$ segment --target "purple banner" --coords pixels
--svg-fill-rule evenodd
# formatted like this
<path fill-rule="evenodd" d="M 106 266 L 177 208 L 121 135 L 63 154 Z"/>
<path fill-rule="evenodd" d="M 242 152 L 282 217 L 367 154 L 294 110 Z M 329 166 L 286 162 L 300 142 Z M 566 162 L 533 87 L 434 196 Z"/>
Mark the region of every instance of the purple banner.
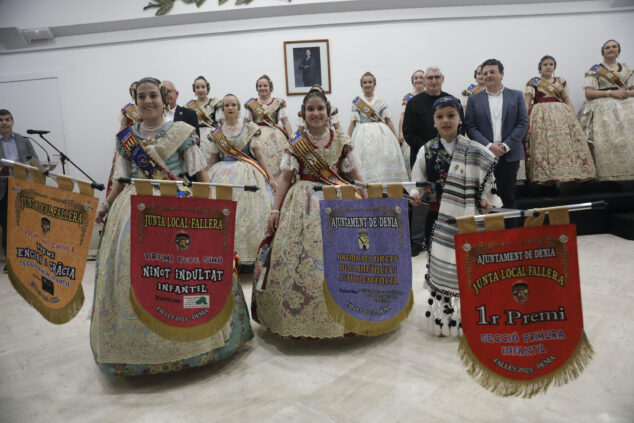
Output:
<path fill-rule="evenodd" d="M 362 200 L 322 200 L 320 206 L 324 255 L 324 270 L 327 288 L 335 304 L 348 315 L 360 320 L 370 322 L 381 322 L 395 317 L 407 306 L 411 291 L 412 273 L 407 200 L 382 198 Z"/>

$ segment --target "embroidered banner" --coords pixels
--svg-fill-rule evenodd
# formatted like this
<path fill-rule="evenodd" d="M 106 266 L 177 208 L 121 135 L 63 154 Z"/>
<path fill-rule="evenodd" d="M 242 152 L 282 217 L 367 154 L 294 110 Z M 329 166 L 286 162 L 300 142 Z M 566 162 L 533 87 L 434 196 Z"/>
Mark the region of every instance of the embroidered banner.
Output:
<path fill-rule="evenodd" d="M 577 377 L 592 356 L 592 350 L 584 333 L 582 313 L 575 226 L 567 224 L 455 235 L 455 243 L 459 282 L 463 336 L 460 347 L 460 355 L 470 374 L 483 386 L 500 395 L 521 395 L 529 397 L 545 389 L 552 383 L 560 386 Z"/>
<path fill-rule="evenodd" d="M 11 282 L 18 293 L 52 323 L 61 324 L 68 322 L 79 312 L 84 300 L 84 294 L 81 286 L 98 202 L 92 195 L 76 193 L 71 191 L 74 185 L 70 180 L 69 190 L 63 189 L 13 177 L 8 182 L 7 239 L 7 268 Z"/>
<path fill-rule="evenodd" d="M 324 258 L 324 293 L 329 311 L 335 320 L 339 321 L 347 331 L 367 335 L 378 335 L 392 330 L 407 317 L 413 304 L 413 296 L 411 288 L 412 273 L 408 218 L 408 207 L 406 199 L 379 198 L 363 200 L 321 200 L 320 205 Z"/>
<path fill-rule="evenodd" d="M 137 316 L 151 330 L 168 339 L 183 341 L 193 341 L 203 339 L 216 333 L 227 323 L 233 311 L 232 282 L 235 220 L 236 203 L 232 201 L 191 198 L 183 199 L 168 197 L 133 195 L 131 199 L 131 217 L 130 300 Z"/>

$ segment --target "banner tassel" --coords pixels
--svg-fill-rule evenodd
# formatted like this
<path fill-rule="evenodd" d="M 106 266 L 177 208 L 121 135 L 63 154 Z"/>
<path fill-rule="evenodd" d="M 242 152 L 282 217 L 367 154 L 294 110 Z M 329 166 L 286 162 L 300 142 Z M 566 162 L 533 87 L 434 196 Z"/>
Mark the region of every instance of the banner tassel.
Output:
<path fill-rule="evenodd" d="M 503 377 L 487 368 L 473 353 L 464 335 L 461 339 L 458 350 L 459 357 L 466 368 L 467 373 L 484 388 L 500 396 L 515 396 L 529 398 L 539 393 L 545 392 L 554 382 L 554 386 L 561 386 L 577 378 L 583 371 L 593 357 L 594 351 L 586 336 L 585 331 L 581 331 L 580 338 L 575 350 L 568 360 L 561 367 L 549 374 L 532 380 L 515 380 Z"/>
<path fill-rule="evenodd" d="M 408 317 L 413 307 L 414 302 L 412 289 L 410 292 L 407 304 L 404 307 L 398 314 L 387 320 L 375 322 L 365 321 L 354 317 L 347 313 L 337 305 L 331 295 L 325 279 L 323 285 L 323 290 L 326 306 L 332 318 L 344 327 L 345 332 L 351 332 L 360 335 L 371 336 L 375 336 L 387 333 L 393 330 Z"/>
<path fill-rule="evenodd" d="M 55 324 L 62 324 L 66 323 L 75 317 L 80 310 L 84 302 L 84 292 L 80 284 L 73 298 L 64 307 L 57 309 L 53 309 L 46 307 L 42 301 L 36 297 L 34 293 L 28 289 L 26 284 L 20 282 L 13 270 L 11 265 L 11 261 L 7 260 L 7 272 L 12 285 L 22 298 L 40 313 L 48 321 Z M 32 283 L 31 286 L 35 289 L 39 291 L 36 284 Z M 45 297 L 42 293 L 43 299 Z"/>

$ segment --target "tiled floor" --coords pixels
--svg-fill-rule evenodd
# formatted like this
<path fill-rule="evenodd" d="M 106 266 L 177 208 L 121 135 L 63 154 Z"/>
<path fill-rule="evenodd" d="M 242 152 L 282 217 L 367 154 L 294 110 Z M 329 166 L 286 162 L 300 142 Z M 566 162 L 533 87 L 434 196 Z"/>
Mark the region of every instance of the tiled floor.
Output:
<path fill-rule="evenodd" d="M 423 330 L 422 282 L 426 261 L 424 255 L 414 259 L 416 305 L 409 318 L 393 333 L 373 338 L 358 337 L 339 341 L 317 342 L 280 340 L 253 323 L 256 336 L 238 355 L 212 366 L 166 375 L 126 378 L 104 376 L 95 366 L 89 346 L 89 316 L 93 294 L 94 261 L 89 263 L 83 284 L 86 296 L 84 307 L 74 320 L 60 327 L 48 323 L 26 304 L 13 289 L 6 275 L 0 276 L 0 422 L 251 422 L 576 422 L 634 422 L 634 243 L 609 235 L 579 237 L 580 263 L 585 330 L 595 350 L 595 358 L 578 379 L 562 387 L 552 387 L 548 392 L 529 399 L 498 397 L 480 387 L 465 372 L 457 357 L 457 340 L 432 336 Z M 242 284 L 248 299 L 252 291 L 246 277 Z"/>

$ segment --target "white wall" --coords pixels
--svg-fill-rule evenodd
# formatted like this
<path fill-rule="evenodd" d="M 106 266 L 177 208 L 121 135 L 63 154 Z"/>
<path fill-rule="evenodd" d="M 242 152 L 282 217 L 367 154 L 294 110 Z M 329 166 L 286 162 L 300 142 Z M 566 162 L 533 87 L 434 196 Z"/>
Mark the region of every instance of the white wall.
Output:
<path fill-rule="evenodd" d="M 521 89 L 529 78 L 535 75 L 537 62 L 542 55 L 550 54 L 558 58 L 557 72 L 568 80 L 577 109 L 583 101 L 583 73 L 601 58 L 599 50 L 605 40 L 615 38 L 621 42 L 623 50 L 620 60 L 633 64 L 634 11 L 609 12 L 587 14 L 502 16 L 473 18 L 390 20 L 341 25 L 321 24 L 309 27 L 314 18 L 298 16 L 293 18 L 298 26 L 259 30 L 252 28 L 267 27 L 264 19 L 259 26 L 250 22 L 240 31 L 188 36 L 32 52 L 6 53 L 0 55 L 0 82 L 14 81 L 19 75 L 38 72 L 56 76 L 59 82 L 60 108 L 49 113 L 60 113 L 64 134 L 51 133 L 51 139 L 66 147 L 68 155 L 99 181 L 105 182 L 110 167 L 119 109 L 130 100 L 126 91 L 131 81 L 147 75 L 173 80 L 179 89 L 181 104 L 192 98 L 191 82 L 200 73 L 210 80 L 214 97 L 231 91 L 244 101 L 255 94 L 255 80 L 262 73 L 268 73 L 275 82 L 275 95 L 285 97 L 283 42 L 291 40 L 329 39 L 330 45 L 332 87 L 331 101 L 340 108 L 341 120 L 346 130 L 350 115 L 349 103 L 360 92 L 359 77 L 368 69 L 377 76 L 377 94 L 387 101 L 397 123 L 402 96 L 410 90 L 409 76 L 416 69 L 438 64 L 446 75 L 444 90 L 457 96 L 471 82 L 474 67 L 490 56 L 500 59 L 506 66 L 504 82 L 507 87 Z M 0 108 L 23 110 L 39 98 L 38 92 L 26 92 L 20 97 L 0 98 Z M 42 115 L 16 114 L 16 131 L 24 131 L 27 127 L 41 129 Z M 287 97 L 291 122 L 294 126 L 301 96 Z"/>

